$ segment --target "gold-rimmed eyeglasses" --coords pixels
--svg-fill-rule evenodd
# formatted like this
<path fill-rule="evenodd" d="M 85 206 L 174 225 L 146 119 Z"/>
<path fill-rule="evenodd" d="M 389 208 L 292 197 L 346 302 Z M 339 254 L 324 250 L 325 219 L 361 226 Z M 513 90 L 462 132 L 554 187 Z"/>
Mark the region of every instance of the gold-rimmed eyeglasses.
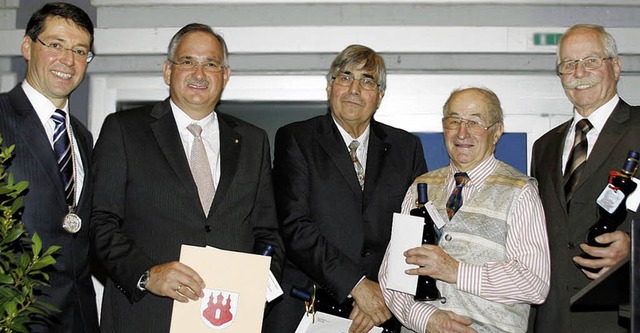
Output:
<path fill-rule="evenodd" d="M 465 124 L 468 132 L 473 135 L 481 135 L 485 133 L 488 129 L 497 124 L 501 122 L 499 121 L 495 122 L 488 126 L 486 126 L 480 122 L 472 120 L 462 118 L 458 117 L 446 117 L 442 118 L 443 128 L 450 130 L 459 130 L 463 123 Z"/>
<path fill-rule="evenodd" d="M 188 71 L 196 69 L 198 67 L 202 67 L 204 71 L 215 73 L 220 73 L 223 69 L 227 67 L 226 65 L 211 61 L 199 62 L 189 59 L 177 60 L 179 61 L 167 60 L 171 63 L 177 67 L 178 69 Z"/>
<path fill-rule="evenodd" d="M 364 76 L 358 79 L 357 79 L 352 75 L 346 73 L 342 73 L 332 77 L 333 82 L 341 86 L 351 86 L 354 81 L 358 81 L 363 90 L 373 90 L 377 89 L 380 85 L 374 78 L 370 77 Z"/>
<path fill-rule="evenodd" d="M 84 59 L 88 64 L 93 59 L 94 55 L 91 51 L 89 51 L 85 48 L 81 47 L 67 48 L 58 42 L 46 43 L 41 40 L 36 36 L 36 40 L 41 44 L 46 47 L 51 51 L 56 54 L 61 55 L 66 51 L 71 51 L 74 56 L 80 59 Z"/>
<path fill-rule="evenodd" d="M 557 72 L 560 74 L 570 74 L 574 73 L 579 63 L 583 63 L 582 64 L 586 70 L 594 70 L 600 68 L 603 64 L 605 60 L 610 60 L 614 57 L 601 57 L 589 56 L 584 58 L 575 60 L 568 60 L 560 62 L 557 66 Z"/>

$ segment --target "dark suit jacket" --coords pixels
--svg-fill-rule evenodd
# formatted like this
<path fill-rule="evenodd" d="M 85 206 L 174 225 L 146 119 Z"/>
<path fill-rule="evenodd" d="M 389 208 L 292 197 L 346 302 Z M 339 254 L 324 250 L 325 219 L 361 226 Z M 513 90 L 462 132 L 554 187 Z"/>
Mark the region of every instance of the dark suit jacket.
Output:
<path fill-rule="evenodd" d="M 287 252 L 283 283 L 285 295 L 283 303 L 293 303 L 298 311 L 281 311 L 278 304 L 268 318 L 270 322 L 298 323 L 304 306 L 301 301 L 291 300 L 288 294 L 292 286 L 304 287 L 313 281 L 338 301 L 343 302 L 363 275 L 375 282 L 390 236 L 393 212 L 398 212 L 407 190 L 415 178 L 427 171 L 421 143 L 417 137 L 405 131 L 372 120 L 367 156 L 364 193 L 361 189 L 347 148 L 331 116 L 328 114 L 288 125 L 278 130 L 275 141 L 274 179 L 279 218 Z M 288 332 L 283 328 L 277 330 L 272 326 L 270 332 Z"/>
<path fill-rule="evenodd" d="M 179 260 L 181 244 L 201 246 L 208 245 L 223 249 L 252 253 L 257 243 L 272 244 L 275 249 L 272 259 L 272 271 L 280 272 L 284 253 L 281 239 L 278 232 L 270 169 L 270 156 L 268 139 L 264 131 L 236 118 L 219 113 L 221 175 L 209 217 L 205 217 L 168 99 L 152 107 L 147 107 L 111 114 L 106 118 L 95 148 L 95 192 L 92 222 L 93 239 L 97 253 L 109 276 L 105 289 L 101 320 L 102 332 L 165 332 L 169 331 L 173 300 L 148 293 L 141 298 L 137 283 L 141 275 L 153 265 Z"/>
<path fill-rule="evenodd" d="M 91 280 L 89 262 L 89 230 L 92 184 L 90 169 L 91 153 L 93 141 L 91 134 L 75 117 L 71 116 L 71 124 L 81 156 L 85 174 L 84 184 L 76 211 L 83 221 L 82 229 L 76 234 L 67 233 L 62 227 L 62 221 L 68 210 L 64 194 L 64 188 L 54 153 L 43 126 L 22 88 L 18 86 L 8 93 L 0 94 L 0 133 L 4 140 L 2 144 L 8 146 L 15 144 L 14 156 L 7 171 L 13 174 L 16 181 L 29 181 L 28 191 L 24 199 L 24 210 L 22 216 L 27 231 L 31 236 L 35 231 L 42 238 L 44 249 L 53 245 L 61 246 L 56 257 L 55 271 L 50 274 L 50 287 L 42 290 L 41 301 L 53 304 L 62 311 L 53 317 L 55 324 L 49 328 L 33 327 L 31 331 L 69 332 L 78 331 L 97 332 L 97 315 L 94 290 Z"/>
<path fill-rule="evenodd" d="M 551 288 L 546 302 L 537 309 L 537 317 L 535 323 L 536 332 L 616 332 L 618 311 L 598 307 L 579 309 L 570 312 L 570 297 L 591 282 L 574 264 L 571 258 L 582 253 L 578 245 L 584 242 L 587 229 L 597 220 L 597 209 L 596 200 L 607 184 L 610 170 L 619 170 L 626 159 L 628 149 L 640 150 L 640 107 L 631 107 L 621 99 L 604 126 L 588 159 L 577 188 L 572 198 L 570 210 L 567 212 L 563 184 L 563 167 L 561 163 L 564 140 L 571 123 L 570 120 L 551 130 L 536 141 L 533 148 L 532 175 L 538 179 L 540 193 L 545 211 L 549 235 L 551 255 Z M 618 229 L 629 231 L 630 220 L 639 216 L 629 211 L 625 223 Z"/>

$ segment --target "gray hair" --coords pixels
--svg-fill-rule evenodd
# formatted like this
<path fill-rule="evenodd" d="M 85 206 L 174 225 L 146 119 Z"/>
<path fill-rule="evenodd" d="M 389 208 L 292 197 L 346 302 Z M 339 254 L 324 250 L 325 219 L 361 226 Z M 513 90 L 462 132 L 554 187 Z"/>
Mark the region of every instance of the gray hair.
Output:
<path fill-rule="evenodd" d="M 222 65 L 227 68 L 228 64 L 228 51 L 226 43 L 224 39 L 220 34 L 215 32 L 210 26 L 204 24 L 196 23 L 190 23 L 179 30 L 172 38 L 169 44 L 168 48 L 167 59 L 174 62 L 175 53 L 178 45 L 183 37 L 187 34 L 191 32 L 198 31 L 207 33 L 213 36 L 218 40 L 222 47 L 223 53 L 223 61 Z"/>
<path fill-rule="evenodd" d="M 386 67 L 383 58 L 373 50 L 371 48 L 361 45 L 353 44 L 344 49 L 334 60 L 326 76 L 327 82 L 332 83 L 334 77 L 349 67 L 371 71 L 377 76 L 377 82 L 379 85 L 379 91 L 385 92 L 386 88 Z"/>
<path fill-rule="evenodd" d="M 567 29 L 560 38 L 556 52 L 557 64 L 561 63 L 560 55 L 560 51 L 565 38 L 570 34 L 575 31 L 581 29 L 586 29 L 591 30 L 599 34 L 607 56 L 608 57 L 614 58 L 618 56 L 617 48 L 615 40 L 611 34 L 607 32 L 603 26 L 591 24 L 576 24 Z"/>
<path fill-rule="evenodd" d="M 498 122 L 503 122 L 504 116 L 500 101 L 496 94 L 491 90 L 485 87 L 470 87 L 466 88 L 458 88 L 453 90 L 443 107 L 443 115 L 446 117 L 449 113 L 449 106 L 450 102 L 456 94 L 466 91 L 470 90 L 474 90 L 478 92 L 483 96 L 485 101 L 487 105 L 489 116 L 492 118 L 488 120 L 493 123 Z"/>

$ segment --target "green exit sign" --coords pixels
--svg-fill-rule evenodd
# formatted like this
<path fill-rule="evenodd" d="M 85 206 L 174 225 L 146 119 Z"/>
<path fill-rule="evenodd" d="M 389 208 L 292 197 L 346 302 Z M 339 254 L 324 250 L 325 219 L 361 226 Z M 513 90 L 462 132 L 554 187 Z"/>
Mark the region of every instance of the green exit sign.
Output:
<path fill-rule="evenodd" d="M 562 35 L 562 33 L 534 33 L 534 45 L 539 46 L 546 46 L 557 45 Z"/>

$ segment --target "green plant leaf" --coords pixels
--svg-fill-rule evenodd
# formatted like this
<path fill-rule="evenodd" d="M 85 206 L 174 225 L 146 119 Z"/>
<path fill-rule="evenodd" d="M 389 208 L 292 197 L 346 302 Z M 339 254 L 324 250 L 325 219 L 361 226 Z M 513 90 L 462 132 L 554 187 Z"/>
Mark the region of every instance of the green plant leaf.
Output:
<path fill-rule="evenodd" d="M 10 285 L 14 284 L 15 281 L 11 275 L 5 274 L 0 274 L 0 284 L 5 284 Z"/>
<path fill-rule="evenodd" d="M 34 262 L 34 263 L 31 267 L 30 271 L 41 269 L 50 265 L 52 265 L 56 263 L 56 261 L 52 256 L 48 255 L 49 256 L 44 256 Z"/>
<path fill-rule="evenodd" d="M 42 248 L 42 242 L 40 238 L 36 232 L 35 231 L 31 239 L 32 243 L 32 252 L 34 256 L 34 257 L 38 257 Z"/>
<path fill-rule="evenodd" d="M 50 255 L 52 254 L 61 248 L 60 246 L 54 245 L 52 246 L 50 246 L 43 254 L 43 256 Z"/>
<path fill-rule="evenodd" d="M 11 230 L 10 230 L 8 234 L 5 238 L 5 241 L 8 242 L 13 242 L 16 240 L 23 234 L 24 230 L 23 230 L 19 228 L 15 228 Z"/>

